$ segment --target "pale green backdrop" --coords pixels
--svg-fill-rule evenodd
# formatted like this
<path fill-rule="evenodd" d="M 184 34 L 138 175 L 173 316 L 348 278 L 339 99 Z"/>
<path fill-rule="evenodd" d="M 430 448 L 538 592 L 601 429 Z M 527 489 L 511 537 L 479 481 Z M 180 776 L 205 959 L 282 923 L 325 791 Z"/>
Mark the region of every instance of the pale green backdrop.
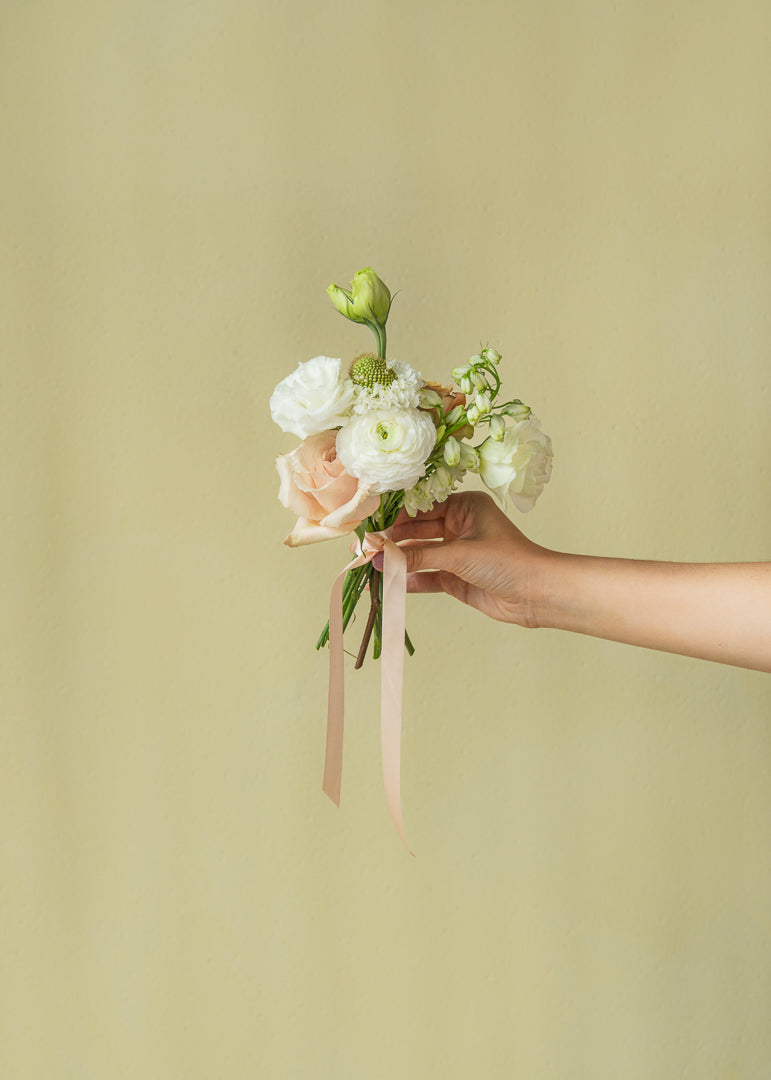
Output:
<path fill-rule="evenodd" d="M 771 676 L 575 637 L 499 626 L 443 597 L 411 598 L 408 618 L 419 651 L 408 664 L 403 745 L 404 818 L 416 858 L 407 857 L 387 816 L 380 779 L 377 669 L 351 673 L 342 809 L 320 793 L 327 661 L 313 650 L 332 579 L 349 554 L 345 541 L 292 552 L 280 544 L 292 521 L 277 502 L 273 455 L 295 444 L 269 421 L 268 393 L 300 361 L 318 354 L 349 357 L 367 346 L 366 333 L 331 310 L 324 289 L 370 262 L 399 294 L 391 314 L 390 351 L 437 379 L 488 340 L 502 351 L 505 386 L 535 406 L 556 447 L 554 480 L 524 527 L 540 544 L 587 553 L 697 561 L 771 559 L 769 379 L 771 262 L 771 9 L 765 0 L 530 0 L 357 4 L 228 0 L 4 0 L 0 9 L 1 214 L 2 766 L 0 802 L 0 1073 L 11 1080 L 467 1080 L 676 1080 L 765 1080 L 771 1072 Z"/>

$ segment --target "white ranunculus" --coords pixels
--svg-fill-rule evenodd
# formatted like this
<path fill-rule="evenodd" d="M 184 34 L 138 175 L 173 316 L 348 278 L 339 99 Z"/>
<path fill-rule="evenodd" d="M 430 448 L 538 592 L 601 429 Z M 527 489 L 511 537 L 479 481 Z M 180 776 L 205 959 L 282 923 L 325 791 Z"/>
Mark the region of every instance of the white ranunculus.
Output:
<path fill-rule="evenodd" d="M 508 429 L 502 441 L 497 441 L 491 437 L 477 448 L 480 461 L 479 472 L 483 481 L 505 507 L 507 494 L 522 513 L 532 509 L 544 486 L 550 478 L 552 466 L 552 450 L 550 438 L 540 430 L 540 422 L 532 414 L 529 418 Z"/>
<path fill-rule="evenodd" d="M 436 430 L 429 415 L 415 408 L 382 408 L 354 415 L 337 435 L 337 454 L 349 474 L 363 481 L 375 493 L 412 488 L 425 473 L 426 462 L 435 444 Z"/>
<path fill-rule="evenodd" d="M 354 393 L 353 384 L 349 378 L 343 376 L 342 359 L 319 356 L 302 363 L 275 388 L 270 400 L 271 416 L 282 430 L 293 433 L 302 439 L 342 425 L 347 421 L 347 412 L 352 404 Z"/>

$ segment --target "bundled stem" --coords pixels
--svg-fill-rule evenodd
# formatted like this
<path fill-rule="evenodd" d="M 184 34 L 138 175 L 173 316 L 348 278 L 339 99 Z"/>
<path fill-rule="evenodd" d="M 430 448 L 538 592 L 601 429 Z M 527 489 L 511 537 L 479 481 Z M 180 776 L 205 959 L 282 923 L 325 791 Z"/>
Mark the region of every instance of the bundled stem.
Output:
<path fill-rule="evenodd" d="M 370 639 L 374 638 L 373 657 L 379 659 L 382 649 L 382 574 L 368 563 L 348 571 L 344 582 L 342 602 L 343 614 L 343 630 L 347 628 L 354 614 L 356 607 L 368 583 L 370 587 L 370 608 L 355 666 L 359 669 L 363 664 Z M 355 530 L 362 543 L 366 531 L 379 531 L 389 528 L 395 521 L 403 503 L 403 491 L 385 493 L 381 498 L 381 505 L 369 519 Z M 329 622 L 326 622 L 316 644 L 317 651 L 327 645 L 329 640 Z M 414 646 L 405 630 L 405 647 L 409 655 L 414 655 Z"/>
<path fill-rule="evenodd" d="M 381 575 L 378 571 L 372 568 L 370 575 L 370 610 L 355 665 L 355 669 L 359 669 L 363 664 L 370 639 L 381 615 L 380 585 Z M 375 658 L 379 657 L 378 640 L 379 636 L 376 631 L 375 650 Z"/>

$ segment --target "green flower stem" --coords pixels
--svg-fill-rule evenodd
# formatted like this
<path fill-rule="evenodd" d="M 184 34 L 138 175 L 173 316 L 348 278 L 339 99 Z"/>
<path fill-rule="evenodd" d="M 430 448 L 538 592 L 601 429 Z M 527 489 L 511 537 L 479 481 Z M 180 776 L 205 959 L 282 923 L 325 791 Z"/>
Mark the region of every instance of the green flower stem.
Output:
<path fill-rule="evenodd" d="M 343 629 L 346 629 L 352 617 L 359 599 L 365 587 L 368 567 L 362 566 L 349 571 L 344 582 L 342 603 L 343 615 Z M 329 640 L 329 622 L 327 621 L 316 645 L 317 650 L 323 648 Z"/>
<path fill-rule="evenodd" d="M 386 351 L 386 331 L 385 324 L 373 324 L 373 329 L 376 338 L 378 351 L 378 356 L 384 360 L 387 360 Z"/>
<path fill-rule="evenodd" d="M 495 381 L 496 385 L 492 395 L 493 401 L 501 389 L 501 380 L 494 364 L 485 364 L 485 368 L 492 376 Z"/>

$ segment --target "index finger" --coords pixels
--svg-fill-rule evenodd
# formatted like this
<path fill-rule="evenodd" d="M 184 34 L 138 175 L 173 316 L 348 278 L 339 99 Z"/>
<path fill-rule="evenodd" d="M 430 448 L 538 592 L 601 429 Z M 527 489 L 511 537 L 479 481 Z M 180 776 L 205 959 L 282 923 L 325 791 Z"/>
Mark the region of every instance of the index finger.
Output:
<path fill-rule="evenodd" d="M 445 519 L 448 507 L 446 502 L 435 504 L 429 511 L 419 511 L 414 517 L 410 517 L 405 510 L 401 511 L 391 529 L 391 537 L 396 542 L 406 539 L 443 539 L 445 535 Z"/>

